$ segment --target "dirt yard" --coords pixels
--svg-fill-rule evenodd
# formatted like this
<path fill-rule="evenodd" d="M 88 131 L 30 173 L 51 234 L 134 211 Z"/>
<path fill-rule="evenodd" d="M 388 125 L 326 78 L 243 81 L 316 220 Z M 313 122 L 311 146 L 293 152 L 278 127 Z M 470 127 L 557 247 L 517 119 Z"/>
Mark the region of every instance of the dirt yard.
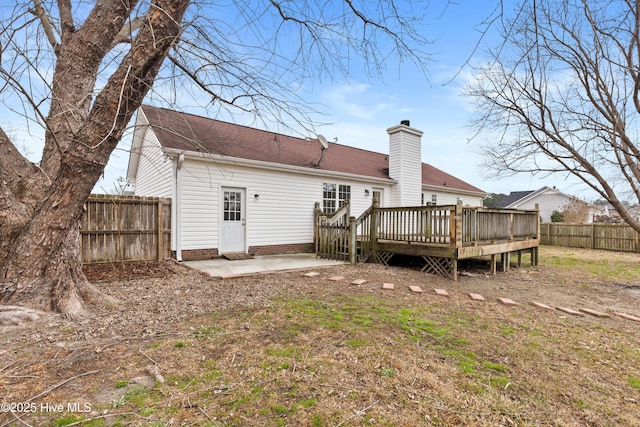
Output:
<path fill-rule="evenodd" d="M 405 267 L 370 264 L 316 269 L 317 277 L 304 276 L 311 270 L 267 274 L 224 280 L 214 279 L 173 262 L 87 267 L 86 274 L 104 293 L 120 300 L 112 307 L 96 308 L 90 318 L 71 321 L 55 315 L 42 315 L 37 321 L 0 328 L 0 425 L 207 425 L 216 426 L 245 425 L 340 426 L 363 425 L 540 425 L 577 426 L 640 425 L 640 323 L 613 315 L 617 311 L 640 317 L 640 256 L 573 249 L 542 248 L 539 267 L 527 266 L 490 277 L 487 264 L 478 262 L 462 265 L 463 274 L 458 283 Z M 530 305 L 535 301 L 554 307 L 597 310 L 609 317 L 546 310 Z M 510 298 L 520 305 L 509 306 L 499 303 L 498 298 Z M 480 293 L 486 301 L 472 301 L 468 293 Z M 447 290 L 448 298 L 434 294 L 436 288 Z M 393 283 L 395 290 L 382 290 L 383 283 Z M 411 285 L 421 287 L 425 293 L 410 292 Z M 367 281 L 360 285 L 349 284 L 356 279 Z"/>

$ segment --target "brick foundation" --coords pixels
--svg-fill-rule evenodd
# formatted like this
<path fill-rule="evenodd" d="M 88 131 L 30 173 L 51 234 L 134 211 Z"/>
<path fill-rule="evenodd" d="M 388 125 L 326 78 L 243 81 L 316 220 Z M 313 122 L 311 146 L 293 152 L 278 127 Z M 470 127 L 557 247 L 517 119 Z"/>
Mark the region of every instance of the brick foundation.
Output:
<path fill-rule="evenodd" d="M 213 259 L 219 255 L 218 248 L 211 248 L 209 249 L 200 249 L 186 250 L 182 250 L 181 255 L 182 253 L 182 259 L 186 261 L 200 260 Z M 172 250 L 172 256 L 176 259 L 176 252 Z"/>
<path fill-rule="evenodd" d="M 266 255 L 287 254 L 294 253 L 311 253 L 314 251 L 314 247 L 313 243 L 305 243 L 303 244 L 292 244 L 276 245 L 254 246 L 250 247 L 248 252 L 252 254 L 257 256 Z"/>
<path fill-rule="evenodd" d="M 258 256 L 297 253 L 311 253 L 314 251 L 314 247 L 313 243 L 305 243 L 301 244 L 266 245 L 262 246 L 253 246 L 249 247 L 248 253 Z M 218 248 L 210 248 L 208 249 L 200 249 L 182 250 L 182 259 L 188 261 L 212 259 L 218 257 L 220 254 Z M 172 250 L 172 257 L 176 259 L 176 252 Z"/>

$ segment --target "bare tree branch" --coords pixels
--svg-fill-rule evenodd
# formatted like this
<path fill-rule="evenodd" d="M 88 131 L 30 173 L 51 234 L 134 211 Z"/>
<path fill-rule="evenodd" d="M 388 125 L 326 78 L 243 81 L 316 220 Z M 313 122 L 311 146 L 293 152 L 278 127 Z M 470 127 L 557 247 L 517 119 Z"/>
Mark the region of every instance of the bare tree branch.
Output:
<path fill-rule="evenodd" d="M 73 17 L 72 10 L 72 5 L 70 0 L 58 0 L 58 4 L 61 26 L 61 31 L 63 35 L 63 39 L 65 34 L 68 35 L 74 33 L 76 30 Z"/>
<path fill-rule="evenodd" d="M 38 18 L 41 22 L 43 29 L 52 48 L 56 51 L 58 47 L 58 42 L 54 33 L 54 30 L 48 13 L 42 4 L 41 0 L 34 0 L 34 8 L 33 12 Z"/>
<path fill-rule="evenodd" d="M 638 98 L 639 88 L 640 50 L 638 41 L 640 18 L 638 2 L 612 0 L 605 2 L 588 1 L 574 2 L 563 0 L 537 0 L 532 4 L 525 3 L 513 20 L 506 22 L 505 40 L 489 65 L 478 70 L 477 81 L 468 87 L 467 93 L 475 100 L 478 108 L 475 125 L 487 132 L 498 132 L 498 137 L 484 145 L 485 165 L 494 176 L 506 176 L 518 173 L 560 174 L 577 178 L 614 206 L 624 220 L 640 232 L 640 222 L 630 214 L 624 200 L 630 196 L 640 202 L 640 104 Z"/>
<path fill-rule="evenodd" d="M 123 43 L 130 43 L 133 37 L 133 33 L 139 29 L 143 23 L 143 19 L 141 17 L 137 17 L 132 20 L 125 23 L 119 32 L 114 38 L 111 47 L 112 50 L 116 45 Z"/>

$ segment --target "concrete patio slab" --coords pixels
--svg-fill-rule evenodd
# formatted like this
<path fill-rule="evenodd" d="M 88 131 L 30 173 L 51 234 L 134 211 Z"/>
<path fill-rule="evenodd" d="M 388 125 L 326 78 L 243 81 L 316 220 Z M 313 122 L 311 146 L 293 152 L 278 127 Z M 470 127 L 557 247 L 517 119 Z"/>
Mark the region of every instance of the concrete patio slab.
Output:
<path fill-rule="evenodd" d="M 298 254 L 289 254 L 277 255 L 257 256 L 252 259 L 239 260 L 215 259 L 208 260 L 188 261 L 183 262 L 188 267 L 208 273 L 211 277 L 236 277 L 246 275 L 279 271 L 295 270 L 311 268 L 326 267 L 346 264 L 345 262 L 316 258 L 315 254 L 305 253 Z"/>

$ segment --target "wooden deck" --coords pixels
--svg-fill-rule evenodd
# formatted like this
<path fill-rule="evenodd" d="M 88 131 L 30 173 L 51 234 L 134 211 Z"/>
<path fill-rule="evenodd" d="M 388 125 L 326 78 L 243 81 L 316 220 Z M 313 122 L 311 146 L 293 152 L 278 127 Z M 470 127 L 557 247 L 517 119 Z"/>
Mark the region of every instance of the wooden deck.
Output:
<path fill-rule="evenodd" d="M 528 253 L 532 264 L 537 266 L 540 237 L 539 214 L 537 210 L 491 209 L 480 207 L 465 207 L 458 205 L 380 208 L 375 203 L 358 218 L 350 217 L 348 204 L 331 216 L 322 214 L 316 205 L 316 254 L 323 258 L 348 260 L 353 263 L 371 261 L 387 264 L 394 254 L 401 254 L 421 257 L 425 261 L 424 271 L 445 276 L 457 281 L 459 260 L 471 258 L 490 257 L 490 272 L 495 275 L 499 261 L 503 271 L 509 270 L 511 254 L 518 254 L 518 265 L 522 264 L 522 253 Z"/>

